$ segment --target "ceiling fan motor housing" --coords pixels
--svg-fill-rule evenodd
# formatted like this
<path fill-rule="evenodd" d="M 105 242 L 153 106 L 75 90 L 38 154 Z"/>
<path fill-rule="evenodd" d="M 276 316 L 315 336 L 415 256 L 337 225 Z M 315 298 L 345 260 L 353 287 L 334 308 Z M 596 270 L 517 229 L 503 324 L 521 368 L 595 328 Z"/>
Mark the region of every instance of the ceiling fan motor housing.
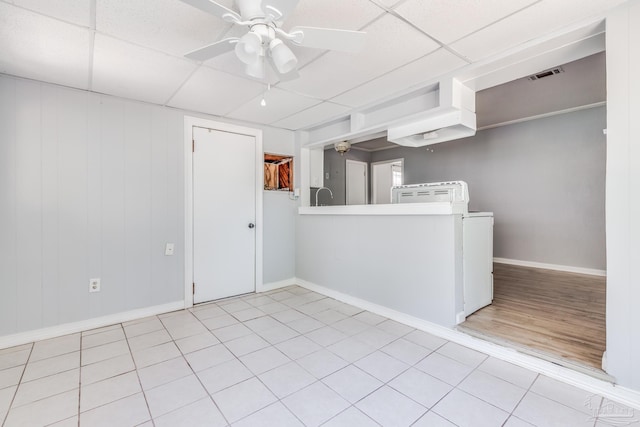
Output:
<path fill-rule="evenodd" d="M 236 3 L 240 11 L 241 15 L 244 20 L 250 20 L 261 17 L 264 18 L 265 16 L 264 12 L 262 9 L 262 2 L 259 0 L 236 0 Z"/>

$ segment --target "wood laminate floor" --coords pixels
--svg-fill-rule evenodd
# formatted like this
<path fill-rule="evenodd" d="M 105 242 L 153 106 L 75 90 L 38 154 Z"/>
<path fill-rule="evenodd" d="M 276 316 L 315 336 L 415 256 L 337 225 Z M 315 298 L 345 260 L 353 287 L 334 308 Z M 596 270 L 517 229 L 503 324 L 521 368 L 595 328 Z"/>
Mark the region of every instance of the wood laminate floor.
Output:
<path fill-rule="evenodd" d="M 552 356 L 600 369 L 602 357 L 606 345 L 605 314 L 605 302 L 606 278 L 595 276 L 500 264 L 495 263 L 494 268 L 494 299 L 493 304 L 482 309 L 468 317 L 460 326 L 462 330 L 476 331 L 483 335 L 496 337 Z"/>

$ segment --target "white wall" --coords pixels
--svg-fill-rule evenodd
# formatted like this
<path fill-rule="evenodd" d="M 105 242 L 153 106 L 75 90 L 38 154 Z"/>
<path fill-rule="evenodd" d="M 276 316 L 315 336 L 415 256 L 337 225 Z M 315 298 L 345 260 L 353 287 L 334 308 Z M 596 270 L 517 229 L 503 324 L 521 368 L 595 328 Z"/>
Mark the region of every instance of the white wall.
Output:
<path fill-rule="evenodd" d="M 183 266 L 184 217 L 183 122 L 188 112 L 0 75 L 0 237 L 0 336 L 184 300 Z M 264 283 L 294 277 L 294 223 L 292 219 L 297 203 L 280 194 L 280 198 L 264 197 Z M 264 150 L 286 154 L 294 154 L 293 133 L 286 131 L 264 128 Z M 88 294 L 88 280 L 93 277 L 102 278 L 102 292 Z M 175 256 L 164 257 L 165 242 L 175 242 Z M 285 256 L 273 259 L 274 252 Z M 221 119 L 199 115 L 214 120 Z"/>
<path fill-rule="evenodd" d="M 293 196 L 289 192 L 264 191 L 263 233 L 264 247 L 263 258 L 263 283 L 270 284 L 293 279 L 295 275 L 295 220 L 299 203 L 297 200 L 292 200 Z M 293 132 L 271 128 L 265 128 L 263 133 L 264 141 L 264 151 L 274 154 L 294 155 L 294 187 L 300 187 L 300 157 L 296 155 Z"/>
<path fill-rule="evenodd" d="M 640 48 L 640 0 L 631 0 L 610 15 L 607 20 L 607 173 L 606 193 L 607 271 L 607 344 L 608 372 L 616 377 L 619 384 L 640 390 L 640 312 L 640 281 L 638 271 L 640 263 L 640 136 Z"/>

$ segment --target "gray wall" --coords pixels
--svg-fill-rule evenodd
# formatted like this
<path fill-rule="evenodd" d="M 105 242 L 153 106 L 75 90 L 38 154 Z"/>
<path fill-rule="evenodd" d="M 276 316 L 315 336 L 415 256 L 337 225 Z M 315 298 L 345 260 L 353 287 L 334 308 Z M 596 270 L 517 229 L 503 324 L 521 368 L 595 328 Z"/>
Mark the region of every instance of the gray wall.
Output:
<path fill-rule="evenodd" d="M 605 53 L 601 52 L 564 65 L 562 65 L 565 72 L 533 81 L 525 77 L 481 91 L 476 94 L 476 102 L 477 124 L 478 128 L 530 117 L 534 117 L 554 111 L 560 111 L 581 106 L 599 103 L 606 101 L 606 62 Z"/>
<path fill-rule="evenodd" d="M 181 300 L 184 296 L 183 233 L 184 228 L 183 111 L 4 76 L 0 76 L 0 259 L 0 336 Z M 286 198 L 266 196 L 264 202 L 264 282 L 294 278 L 294 216 L 297 203 Z M 293 136 L 291 132 L 265 128 L 264 145 L 266 150 L 294 154 Z M 88 294 L 88 280 L 93 277 L 102 278 L 102 292 Z M 175 256 L 164 257 L 164 242 L 176 243 Z"/>
<path fill-rule="evenodd" d="M 398 148 L 373 153 L 371 162 L 399 158 L 405 158 L 405 184 L 451 180 L 464 180 L 469 184 L 470 210 L 491 211 L 495 213 L 494 257 L 606 270 L 604 201 L 606 145 L 602 130 L 606 127 L 606 112 L 604 106 L 481 131 L 473 137 L 422 148 Z"/>
<path fill-rule="evenodd" d="M 332 148 L 324 151 L 324 171 L 325 175 L 324 186 L 331 189 L 334 196 L 332 200 L 326 191 L 321 192 L 319 198 L 319 203 L 327 205 L 346 205 L 346 159 L 361 161 L 370 164 L 371 160 L 371 153 L 365 151 L 353 149 L 343 155 L 340 154 Z M 315 191 L 312 191 L 312 203 L 315 203 Z M 328 172 L 330 178 L 326 178 Z"/>

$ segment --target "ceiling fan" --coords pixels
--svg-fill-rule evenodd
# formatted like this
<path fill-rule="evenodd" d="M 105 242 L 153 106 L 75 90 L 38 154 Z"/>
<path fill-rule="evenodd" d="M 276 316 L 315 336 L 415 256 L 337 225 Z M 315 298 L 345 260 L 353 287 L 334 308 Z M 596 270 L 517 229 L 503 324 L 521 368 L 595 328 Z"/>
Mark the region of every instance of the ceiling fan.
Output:
<path fill-rule="evenodd" d="M 233 50 L 240 61 L 245 64 L 245 72 L 250 76 L 261 79 L 265 77 L 265 63 L 269 62 L 279 75 L 281 80 L 290 80 L 298 77 L 297 69 L 298 59 L 283 40 L 306 47 L 355 53 L 364 48 L 366 32 L 299 26 L 292 28 L 287 32 L 281 28 L 282 21 L 295 9 L 300 0 L 235 0 L 239 13 L 211 0 L 180 0 L 190 5 L 234 24 L 248 27 L 248 32 L 241 37 L 233 37 L 224 39 L 185 54 L 185 57 L 195 60 L 204 61 Z"/>

